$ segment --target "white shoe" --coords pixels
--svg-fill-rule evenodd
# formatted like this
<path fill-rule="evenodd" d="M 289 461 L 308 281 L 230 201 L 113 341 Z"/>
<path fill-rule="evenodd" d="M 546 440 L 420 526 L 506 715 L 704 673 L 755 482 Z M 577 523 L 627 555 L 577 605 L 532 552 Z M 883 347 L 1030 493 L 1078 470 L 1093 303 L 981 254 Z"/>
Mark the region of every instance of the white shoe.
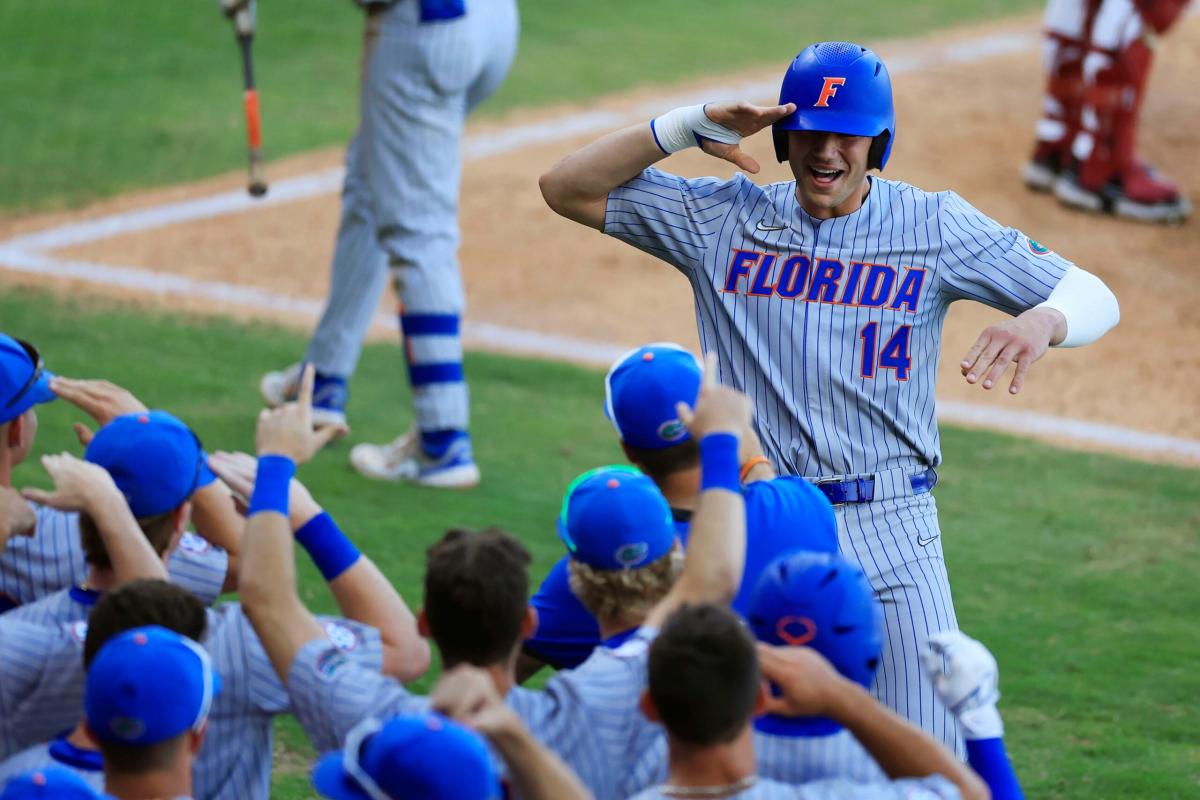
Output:
<path fill-rule="evenodd" d="M 413 429 L 385 445 L 359 444 L 352 448 L 350 455 L 351 464 L 360 474 L 374 479 L 411 482 L 428 487 L 463 489 L 475 487 L 480 481 L 480 472 L 473 460 L 469 435 L 455 439 L 441 457 L 435 459 L 428 456 L 421 450 L 419 433 Z"/>
<path fill-rule="evenodd" d="M 312 418 L 314 427 L 336 426 L 347 427 L 345 411 L 346 393 L 344 381 L 331 381 L 324 382 L 318 379 L 314 388 Z M 296 399 L 298 392 L 303 363 L 298 362 L 284 369 L 265 373 L 260 380 L 260 395 L 268 407 L 274 408 Z"/>

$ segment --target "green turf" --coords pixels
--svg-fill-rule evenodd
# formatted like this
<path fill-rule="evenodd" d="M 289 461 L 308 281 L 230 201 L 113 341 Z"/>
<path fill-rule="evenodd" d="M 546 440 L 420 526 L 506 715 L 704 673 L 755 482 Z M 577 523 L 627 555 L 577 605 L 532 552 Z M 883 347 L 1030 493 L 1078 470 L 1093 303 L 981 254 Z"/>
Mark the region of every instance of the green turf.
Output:
<path fill-rule="evenodd" d="M 57 209 L 137 188 L 176 183 L 242 168 L 245 160 L 240 63 L 232 32 L 212 1 L 0 0 L 0 121 L 0 210 Z M 702 3 L 674 0 L 618 4 L 588 0 L 521 0 L 522 40 L 512 76 L 486 109 L 490 113 L 533 104 L 584 100 L 600 93 L 647 83 L 664 84 L 753 64 L 783 64 L 803 43 L 823 38 L 878 38 L 917 35 L 932 28 L 1034 8 L 1041 0 L 945 0 L 883 3 L 879 0 L 844 0 L 838 3 L 799 3 L 792 0 L 706 0 Z M 271 158 L 346 141 L 355 126 L 362 15 L 346 0 L 291 0 L 260 3 L 256 58 L 266 154 Z"/>
<path fill-rule="evenodd" d="M 1001 435 L 950 428 L 944 430 L 945 465 L 937 492 L 945 544 L 961 625 L 993 648 L 1002 666 L 1005 713 L 1012 755 L 1031 798 L 1195 797 L 1199 766 L 1195 616 L 1200 600 L 1195 577 L 1200 570 L 1200 472 L 1062 450 Z M 423 550 L 448 525 L 501 524 L 529 543 L 539 578 L 561 551 L 552 528 L 561 490 L 581 470 L 620 459 L 611 428 L 601 415 L 601 374 L 591 369 L 473 354 L 467 360 L 474 407 L 474 429 L 485 482 L 475 492 L 450 494 L 360 480 L 345 463 L 348 442 L 337 446 L 301 471 L 315 493 L 412 602 L 417 598 Z M 195 426 L 209 448 L 249 448 L 257 402 L 255 385 L 263 368 L 285 364 L 302 351 L 302 338 L 291 332 L 219 319 L 169 318 L 135 307 L 61 301 L 36 292 L 0 297 L 0 328 L 35 341 L 52 369 L 71 376 L 104 376 L 127 385 L 151 405 L 170 408 Z M 408 396 L 396 348 L 375 344 L 366 349 L 350 409 L 355 441 L 385 440 L 406 426 Z M 305 797 L 303 768 L 311 754 L 293 724 L 284 724 L 276 798 Z M 82 416 L 64 403 L 42 407 L 39 452 L 75 447 L 68 423 Z M 329 594 L 302 558 L 303 594 L 316 610 L 333 611 Z M 18 470 L 17 483 L 45 481 L 33 464 Z"/>

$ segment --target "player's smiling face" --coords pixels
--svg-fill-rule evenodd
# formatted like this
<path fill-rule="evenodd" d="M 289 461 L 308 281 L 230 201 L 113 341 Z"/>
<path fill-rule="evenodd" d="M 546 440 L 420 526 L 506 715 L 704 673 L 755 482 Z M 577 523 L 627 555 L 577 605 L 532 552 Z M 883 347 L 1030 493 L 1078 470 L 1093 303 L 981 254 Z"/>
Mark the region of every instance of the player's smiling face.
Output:
<path fill-rule="evenodd" d="M 860 207 L 867 188 L 865 180 L 872 138 L 811 131 L 789 131 L 788 153 L 791 169 L 796 179 L 798 200 L 806 212 L 820 220 L 852 213 Z"/>

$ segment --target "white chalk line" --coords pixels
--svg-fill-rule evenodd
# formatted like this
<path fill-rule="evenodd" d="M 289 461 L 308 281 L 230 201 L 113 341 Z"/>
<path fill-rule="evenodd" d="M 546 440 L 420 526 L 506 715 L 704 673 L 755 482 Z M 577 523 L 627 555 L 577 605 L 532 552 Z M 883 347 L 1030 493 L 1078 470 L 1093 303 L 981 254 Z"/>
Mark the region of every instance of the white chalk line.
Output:
<path fill-rule="evenodd" d="M 202 298 L 250 309 L 287 313 L 316 319 L 324 308 L 322 299 L 289 296 L 240 284 L 196 279 L 167 273 L 57 257 L 47 251 L 97 242 L 123 235 L 260 209 L 336 193 L 341 187 L 344 169 L 334 168 L 275 182 L 266 198 L 256 200 L 237 190 L 74 222 L 17 236 L 0 242 L 0 268 L 17 273 L 82 281 L 156 295 Z M 779 89 L 777 81 L 759 81 L 713 87 L 647 100 L 626 111 L 589 111 L 464 137 L 464 160 L 471 161 L 620 127 L 680 105 L 747 98 L 769 101 Z M 1026 411 L 1015 411 L 951 401 L 938 401 L 938 419 L 1027 435 L 1050 436 L 1094 445 L 1200 461 L 1200 441 Z M 628 349 L 621 345 L 467 320 L 463 332 L 466 345 L 606 366 Z M 1004 32 L 929 47 L 888 58 L 890 72 L 900 74 L 940 64 L 969 63 L 1039 47 L 1038 35 Z M 393 315 L 379 314 L 374 323 L 394 331 L 397 323 Z"/>

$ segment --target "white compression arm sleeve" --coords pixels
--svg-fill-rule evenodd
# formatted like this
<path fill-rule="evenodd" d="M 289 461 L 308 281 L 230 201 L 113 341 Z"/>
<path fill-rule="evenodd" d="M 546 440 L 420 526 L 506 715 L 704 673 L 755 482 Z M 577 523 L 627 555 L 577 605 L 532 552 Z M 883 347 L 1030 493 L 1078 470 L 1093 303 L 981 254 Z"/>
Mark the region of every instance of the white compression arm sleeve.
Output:
<path fill-rule="evenodd" d="M 1067 325 L 1066 337 L 1056 347 L 1076 347 L 1089 344 L 1097 340 L 1118 323 L 1120 315 L 1118 301 L 1110 289 L 1096 276 L 1085 270 L 1072 266 L 1066 272 L 1045 301 L 1037 306 L 1056 309 L 1065 316 Z"/>
<path fill-rule="evenodd" d="M 737 144 L 743 138 L 734 131 L 711 121 L 704 112 L 705 104 L 676 108 L 651 121 L 651 130 L 657 144 L 663 152 L 668 154 L 699 145 L 701 137 L 728 144 Z"/>

